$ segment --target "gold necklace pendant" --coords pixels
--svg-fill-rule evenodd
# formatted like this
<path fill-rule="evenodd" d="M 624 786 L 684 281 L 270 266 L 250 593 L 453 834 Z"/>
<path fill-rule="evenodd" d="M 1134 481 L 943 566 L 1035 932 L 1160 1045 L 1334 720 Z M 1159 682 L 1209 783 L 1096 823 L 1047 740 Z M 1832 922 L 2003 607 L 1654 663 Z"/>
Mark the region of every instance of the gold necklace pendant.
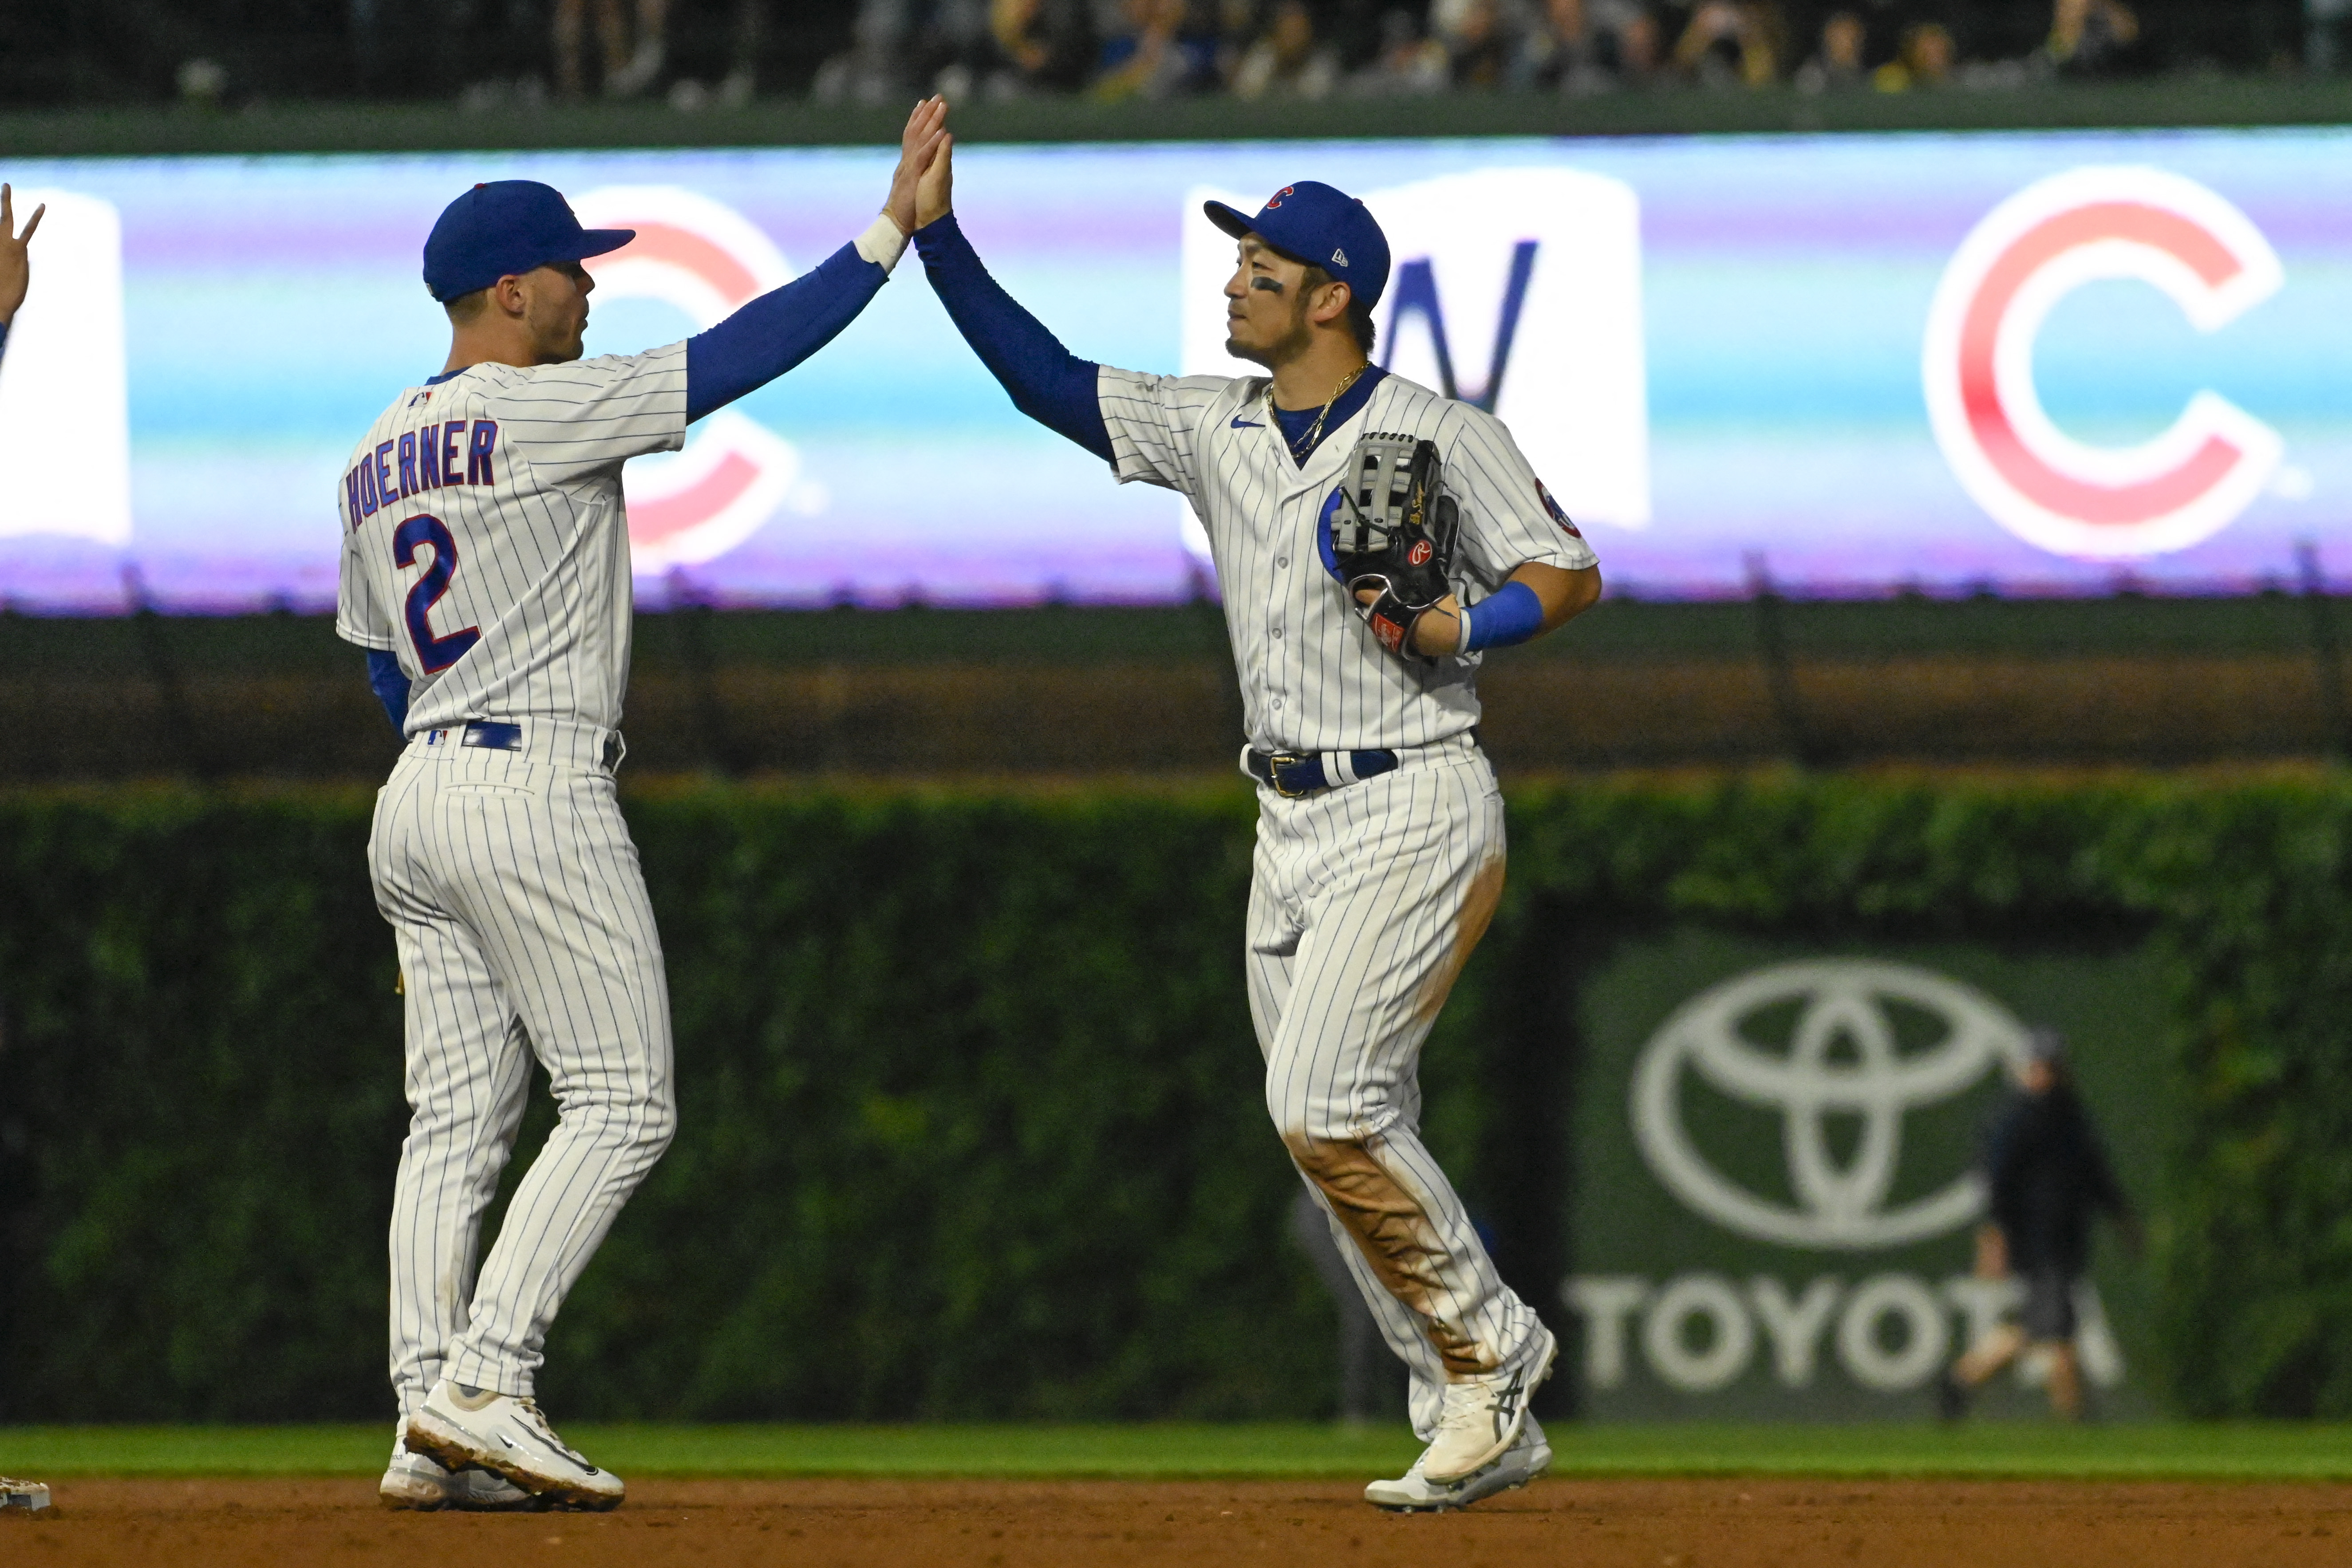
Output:
<path fill-rule="evenodd" d="M 1299 443 L 1293 444 L 1285 438 L 1296 461 L 1303 462 L 1306 456 L 1314 450 L 1331 408 L 1369 366 L 1368 361 L 1352 370 L 1339 381 L 1331 396 L 1321 408 L 1314 424 Z M 1274 402 L 1273 384 L 1270 378 L 1264 394 L 1270 417 L 1279 431 L 1278 411 Z"/>

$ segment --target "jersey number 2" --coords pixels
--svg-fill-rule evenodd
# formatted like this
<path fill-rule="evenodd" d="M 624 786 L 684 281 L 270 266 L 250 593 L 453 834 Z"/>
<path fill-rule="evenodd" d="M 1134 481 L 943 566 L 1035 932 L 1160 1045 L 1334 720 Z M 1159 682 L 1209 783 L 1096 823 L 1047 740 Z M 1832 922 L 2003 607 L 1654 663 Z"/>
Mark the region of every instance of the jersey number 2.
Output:
<path fill-rule="evenodd" d="M 436 637 L 431 628 L 429 615 L 446 592 L 457 565 L 457 544 L 446 523 L 435 517 L 420 513 L 402 522 L 394 534 L 395 565 L 405 569 L 413 564 L 420 544 L 431 548 L 432 563 L 412 586 L 405 599 L 405 621 L 423 671 L 435 674 L 450 667 L 479 641 L 479 629 L 471 626 Z"/>

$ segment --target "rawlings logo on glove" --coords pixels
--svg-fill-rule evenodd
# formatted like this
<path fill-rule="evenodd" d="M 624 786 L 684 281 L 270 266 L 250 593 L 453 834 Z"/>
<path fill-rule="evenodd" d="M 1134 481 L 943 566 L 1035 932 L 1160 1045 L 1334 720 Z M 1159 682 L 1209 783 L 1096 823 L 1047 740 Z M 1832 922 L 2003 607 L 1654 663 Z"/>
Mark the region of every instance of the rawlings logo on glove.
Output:
<path fill-rule="evenodd" d="M 1329 496 L 1322 511 L 1322 544 L 1326 565 L 1385 649 L 1409 658 L 1412 635 L 1419 619 L 1453 591 L 1447 578 L 1459 531 L 1458 506 L 1441 491 L 1441 464 L 1434 443 L 1411 435 L 1367 434 L 1351 452 L 1342 486 Z"/>

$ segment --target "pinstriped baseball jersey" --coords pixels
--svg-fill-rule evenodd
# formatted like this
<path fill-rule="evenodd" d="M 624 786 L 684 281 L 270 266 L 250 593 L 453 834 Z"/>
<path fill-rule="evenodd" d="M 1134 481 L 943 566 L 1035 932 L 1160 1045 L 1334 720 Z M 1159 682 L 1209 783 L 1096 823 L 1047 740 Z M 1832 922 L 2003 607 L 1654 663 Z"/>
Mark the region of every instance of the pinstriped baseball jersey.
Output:
<path fill-rule="evenodd" d="M 344 531 L 337 631 L 348 642 L 395 653 L 413 687 L 405 730 L 412 735 L 475 720 L 562 719 L 610 729 L 619 725 L 630 660 L 633 574 L 620 472 L 627 458 L 681 447 L 687 422 L 687 346 L 682 342 L 645 353 L 527 368 L 485 363 L 403 393 L 373 425 L 351 458 L 337 497 Z"/>
<path fill-rule="evenodd" d="M 1459 501 L 1463 520 L 1453 579 L 1468 605 L 1494 593 L 1525 562 L 1578 570 L 1596 564 L 1592 551 L 1551 502 L 1504 425 L 1491 415 L 1395 376 L 1384 376 L 1359 414 L 1327 434 L 1301 468 L 1266 413 L 1264 378 L 1171 377 L 1104 368 L 1097 384 L 1119 480 L 1140 480 L 1177 490 L 1190 500 L 1208 533 L 1243 692 L 1247 739 L 1265 751 L 1331 752 L 1424 745 L 1468 731 L 1480 716 L 1474 681 L 1479 656 L 1411 662 L 1387 654 L 1324 566 L 1318 537 L 1322 506 L 1339 482 L 1356 438 L 1370 430 L 1416 435 L 1437 444 L 1446 489 Z"/>

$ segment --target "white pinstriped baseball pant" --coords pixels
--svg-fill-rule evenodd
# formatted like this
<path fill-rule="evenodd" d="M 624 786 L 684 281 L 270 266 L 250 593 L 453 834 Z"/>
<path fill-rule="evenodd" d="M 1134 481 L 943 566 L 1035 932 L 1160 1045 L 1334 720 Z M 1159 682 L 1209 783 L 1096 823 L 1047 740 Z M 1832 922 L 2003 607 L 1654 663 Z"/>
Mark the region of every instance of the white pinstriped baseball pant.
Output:
<path fill-rule="evenodd" d="M 1424 1441 L 1433 1437 L 1442 1388 L 1450 1378 L 1515 1368 L 1529 1351 L 1538 1317 L 1500 1279 L 1461 1201 L 1419 1138 L 1418 1056 L 1448 991 L 1489 921 L 1502 885 L 1505 851 L 1504 807 L 1490 767 L 1468 738 L 1406 752 L 1398 771 L 1296 800 L 1263 787 L 1249 913 L 1247 965 L 1253 1016 L 1266 1062 L 1266 1105 L 1304 1179 L 1329 1216 L 1340 1251 L 1391 1347 L 1411 1370 L 1412 1426 Z"/>
<path fill-rule="evenodd" d="M 676 1122 L 669 1008 L 663 959 L 636 853 L 618 807 L 614 779 L 600 761 L 606 731 L 591 726 L 525 721 L 522 752 L 464 746 L 458 730 L 413 739 L 380 795 L 369 847 L 379 910 L 394 926 L 405 984 L 405 1088 L 413 1117 L 399 1164 L 391 1231 L 391 1374 L 404 1421 L 440 1378 L 520 1396 L 531 1394 L 547 1328 L 620 1209 L 667 1147 Z M 560 1121 L 517 1187 L 478 1281 L 480 1224 L 517 1139 L 534 1053 L 548 1072 Z"/>

